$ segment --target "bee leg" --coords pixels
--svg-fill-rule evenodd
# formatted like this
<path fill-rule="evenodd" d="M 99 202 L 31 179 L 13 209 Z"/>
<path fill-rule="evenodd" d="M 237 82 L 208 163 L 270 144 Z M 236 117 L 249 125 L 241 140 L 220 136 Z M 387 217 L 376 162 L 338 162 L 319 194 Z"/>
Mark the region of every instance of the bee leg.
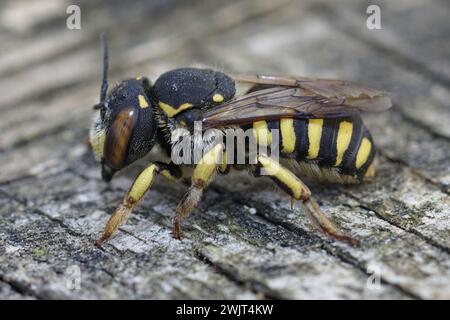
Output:
<path fill-rule="evenodd" d="M 179 168 L 173 165 L 156 162 L 149 165 L 142 171 L 139 174 L 133 183 L 130 189 L 120 205 L 114 212 L 107 223 L 100 239 L 96 241 L 96 245 L 100 246 L 111 237 L 126 220 L 128 218 L 137 202 L 141 200 L 143 196 L 153 183 L 156 176 L 160 173 L 168 179 L 175 179 L 181 177 L 181 172 Z"/>
<path fill-rule="evenodd" d="M 319 206 L 313 197 L 308 187 L 292 172 L 267 156 L 262 155 L 258 156 L 258 164 L 265 170 L 265 174 L 269 175 L 283 190 L 290 194 L 293 199 L 300 200 L 306 210 L 308 216 L 313 224 L 329 236 L 335 239 L 349 243 L 353 245 L 357 245 L 357 240 L 346 235 L 333 224 L 321 210 Z"/>
<path fill-rule="evenodd" d="M 360 242 L 356 239 L 347 235 L 334 225 L 330 219 L 323 213 L 315 199 L 311 196 L 308 200 L 303 202 L 304 207 L 306 208 L 306 212 L 310 220 L 315 226 L 321 230 L 326 234 L 332 238 L 348 243 L 352 245 L 356 245 Z"/>
<path fill-rule="evenodd" d="M 217 144 L 205 154 L 196 166 L 192 174 L 191 185 L 189 189 L 177 206 L 173 224 L 173 234 L 175 239 L 180 239 L 181 234 L 180 229 L 181 221 L 187 217 L 197 205 L 200 200 L 204 190 L 213 178 L 217 168 L 220 164 L 220 160 L 222 156 L 223 145 Z"/>

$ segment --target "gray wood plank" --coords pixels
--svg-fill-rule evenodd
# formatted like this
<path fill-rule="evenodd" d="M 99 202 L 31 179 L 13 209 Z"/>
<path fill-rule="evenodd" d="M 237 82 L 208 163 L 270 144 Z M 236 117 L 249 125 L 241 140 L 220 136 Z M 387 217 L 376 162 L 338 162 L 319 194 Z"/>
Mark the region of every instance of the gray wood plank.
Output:
<path fill-rule="evenodd" d="M 123 298 L 256 299 L 261 298 L 448 299 L 450 295 L 450 220 L 450 145 L 448 128 L 445 119 L 449 116 L 446 47 L 436 45 L 446 36 L 444 2 L 404 1 L 381 4 L 386 28 L 380 33 L 368 32 L 359 27 L 360 20 L 365 24 L 365 4 L 348 0 L 341 7 L 327 1 L 245 1 L 233 3 L 215 0 L 186 5 L 173 1 L 152 12 L 162 3 L 133 1 L 128 11 L 117 1 L 112 8 L 101 3 L 81 2 L 92 14 L 87 17 L 85 29 L 79 33 L 68 33 L 57 28 L 62 15 L 49 13 L 36 20 L 32 28 L 22 31 L 0 24 L 0 38 L 6 42 L 0 51 L 0 131 L 0 294 L 0 298 Z M 183 225 L 183 241 L 174 241 L 171 236 L 171 220 L 177 203 L 186 189 L 159 179 L 132 217 L 101 250 L 93 246 L 110 214 L 126 192 L 143 161 L 122 173 L 109 186 L 101 182 L 99 169 L 85 143 L 92 105 L 98 98 L 101 56 L 96 36 L 103 28 L 110 31 L 112 72 L 111 82 L 142 74 L 154 79 L 161 73 L 174 67 L 190 65 L 209 66 L 232 72 L 291 74 L 345 78 L 392 91 L 395 107 L 391 112 L 365 117 L 382 155 L 378 175 L 374 182 L 354 187 L 310 185 L 324 212 L 338 225 L 361 240 L 361 246 L 353 247 L 332 241 L 313 228 L 299 207 L 291 212 L 288 198 L 263 179 L 251 179 L 244 172 L 217 180 L 207 191 L 199 208 Z M 71 290 L 66 285 L 68 268 L 74 265 L 81 269 L 81 290 Z M 412 35 L 402 18 L 430 24 Z M 381 282 L 379 290 L 369 286 L 372 267 L 380 270 Z"/>

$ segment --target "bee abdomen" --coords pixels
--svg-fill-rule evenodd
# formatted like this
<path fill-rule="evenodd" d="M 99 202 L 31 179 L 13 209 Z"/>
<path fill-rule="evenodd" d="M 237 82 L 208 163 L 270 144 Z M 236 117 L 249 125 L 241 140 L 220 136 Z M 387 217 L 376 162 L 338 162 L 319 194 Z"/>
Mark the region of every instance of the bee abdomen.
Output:
<path fill-rule="evenodd" d="M 336 173 L 357 178 L 362 181 L 375 157 L 375 150 L 371 136 L 359 116 L 347 118 L 321 119 L 283 119 L 271 121 L 258 121 L 253 124 L 253 129 L 258 143 L 270 144 L 273 138 L 270 130 L 279 129 L 278 136 L 280 153 L 283 158 L 293 158 L 299 162 L 306 163 L 312 163 L 320 169 L 333 169 Z"/>

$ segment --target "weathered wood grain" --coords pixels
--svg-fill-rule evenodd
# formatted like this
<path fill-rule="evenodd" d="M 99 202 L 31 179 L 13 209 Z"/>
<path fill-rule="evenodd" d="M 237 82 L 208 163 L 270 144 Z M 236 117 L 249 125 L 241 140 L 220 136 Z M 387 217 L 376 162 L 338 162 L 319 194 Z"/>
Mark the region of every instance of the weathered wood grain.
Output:
<path fill-rule="evenodd" d="M 9 14 L 0 24 L 0 132 L 0 298 L 17 299 L 73 298 L 228 299 L 288 298 L 351 299 L 450 299 L 450 118 L 449 100 L 450 96 L 446 12 L 447 4 L 437 0 L 381 2 L 383 30 L 366 30 L 365 25 L 367 3 L 349 0 L 338 5 L 331 1 L 192 1 L 159 1 L 103 2 L 80 1 L 82 12 L 86 13 L 81 31 L 65 30 L 65 5 L 62 13 L 55 1 L 45 0 L 46 14 L 26 0 L 19 5 L 11 0 L 2 5 L 2 15 Z M 354 187 L 310 185 L 326 214 L 347 231 L 361 240 L 361 246 L 353 247 L 332 241 L 314 229 L 298 206 L 291 212 L 289 199 L 263 179 L 253 179 L 243 172 L 219 179 L 208 189 L 200 206 L 183 226 L 183 241 L 175 241 L 171 235 L 171 219 L 177 203 L 187 188 L 159 179 L 125 226 L 100 250 L 93 245 L 109 216 L 128 188 L 141 163 L 122 173 L 109 185 L 101 182 L 99 168 L 85 144 L 92 106 L 98 99 L 100 68 L 99 32 L 108 32 L 111 46 L 111 82 L 142 74 L 154 79 L 162 72 L 179 66 L 206 65 L 232 72 L 292 74 L 351 79 L 392 92 L 395 105 L 392 111 L 367 117 L 366 121 L 382 153 L 378 175 L 374 182 Z M 80 289 L 74 289 L 67 285 L 74 267 L 81 271 Z M 373 268 L 381 273 L 381 287 L 368 285 Z M 35 15 L 23 26 L 10 16 L 22 17 Z M 416 22 L 415 32 L 409 32 L 412 20 Z"/>

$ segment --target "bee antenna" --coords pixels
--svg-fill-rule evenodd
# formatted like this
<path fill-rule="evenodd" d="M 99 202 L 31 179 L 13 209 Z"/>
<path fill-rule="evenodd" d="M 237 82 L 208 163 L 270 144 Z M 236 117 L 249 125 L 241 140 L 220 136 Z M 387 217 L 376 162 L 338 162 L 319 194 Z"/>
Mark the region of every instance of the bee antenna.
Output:
<path fill-rule="evenodd" d="M 101 105 L 104 101 L 106 97 L 108 86 L 108 79 L 109 59 L 108 48 L 107 39 L 105 35 L 106 34 L 101 34 L 101 39 L 103 51 L 103 78 L 101 87 L 100 98 L 100 103 Z"/>

